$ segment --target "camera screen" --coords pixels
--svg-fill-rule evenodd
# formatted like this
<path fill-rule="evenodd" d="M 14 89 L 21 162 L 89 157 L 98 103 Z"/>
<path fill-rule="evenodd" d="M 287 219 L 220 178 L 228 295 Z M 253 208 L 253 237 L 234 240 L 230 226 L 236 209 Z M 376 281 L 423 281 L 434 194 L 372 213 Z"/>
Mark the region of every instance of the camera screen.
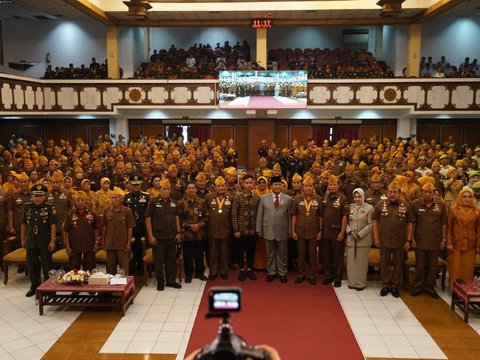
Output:
<path fill-rule="evenodd" d="M 208 291 L 209 299 L 210 311 L 218 311 L 237 312 L 241 310 L 241 294 L 240 289 L 215 289 L 213 288 Z"/>

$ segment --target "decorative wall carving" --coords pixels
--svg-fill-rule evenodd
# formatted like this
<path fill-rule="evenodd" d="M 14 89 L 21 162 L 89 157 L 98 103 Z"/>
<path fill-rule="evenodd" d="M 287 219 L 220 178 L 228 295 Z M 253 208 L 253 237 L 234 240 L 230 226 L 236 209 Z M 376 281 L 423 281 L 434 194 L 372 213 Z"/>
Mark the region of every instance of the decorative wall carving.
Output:
<path fill-rule="evenodd" d="M 117 106 L 133 109 L 138 106 L 145 108 L 180 107 L 185 106 L 202 108 L 218 106 L 218 80 L 150 80 L 94 81 L 40 80 L 0 74 L 0 114 L 24 114 L 44 112 L 48 114 L 102 113 L 115 112 Z M 345 108 L 357 106 L 369 106 L 373 108 L 404 107 L 411 110 L 412 114 L 419 112 L 480 111 L 480 79 L 460 79 L 389 79 L 355 80 L 310 80 L 308 86 L 308 107 L 315 109 L 334 106 Z"/>

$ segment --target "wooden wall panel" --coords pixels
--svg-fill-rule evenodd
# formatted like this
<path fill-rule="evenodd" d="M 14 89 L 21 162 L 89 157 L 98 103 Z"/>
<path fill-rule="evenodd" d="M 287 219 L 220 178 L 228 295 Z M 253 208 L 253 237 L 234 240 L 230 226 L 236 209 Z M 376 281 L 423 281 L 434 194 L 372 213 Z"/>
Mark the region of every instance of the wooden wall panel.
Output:
<path fill-rule="evenodd" d="M 17 136 L 19 135 L 19 122 L 13 123 L 6 121 L 1 120 L 0 124 L 0 144 L 7 145 L 13 134 Z"/>
<path fill-rule="evenodd" d="M 229 125 L 212 125 L 211 130 L 212 138 L 218 146 L 218 144 L 220 144 L 223 139 L 227 140 L 227 141 L 231 138 L 233 138 L 233 126 Z"/>
<path fill-rule="evenodd" d="M 291 125 L 289 130 L 290 135 L 289 142 L 290 144 L 293 140 L 297 140 L 299 145 L 300 144 L 306 144 L 308 140 L 312 137 L 311 131 L 311 127 L 310 125 L 302 126 L 297 126 L 293 125 L 292 127 Z"/>
<path fill-rule="evenodd" d="M 382 138 L 383 127 L 380 123 L 379 125 L 361 125 L 359 129 L 359 137 L 369 139 L 374 136 L 377 136 L 377 139 L 381 140 Z"/>
<path fill-rule="evenodd" d="M 252 119 L 247 121 L 248 131 L 248 158 L 247 162 L 249 168 L 254 168 L 257 166 L 258 160 L 257 152 L 261 145 L 261 140 L 266 138 L 268 146 L 270 146 L 271 142 L 275 141 L 274 135 L 275 133 L 275 121 L 268 119 Z"/>
<path fill-rule="evenodd" d="M 57 143 L 62 139 L 66 139 L 66 126 L 62 125 L 63 126 L 47 126 L 44 128 L 44 132 L 45 140 L 53 139 L 55 143 Z"/>
<path fill-rule="evenodd" d="M 248 127 L 245 125 L 238 125 L 234 127 L 234 141 L 236 145 L 239 154 L 239 158 L 237 164 L 238 167 L 248 167 Z"/>
<path fill-rule="evenodd" d="M 380 141 L 385 137 L 392 139 L 396 139 L 397 129 L 396 125 L 384 125 L 383 128 L 383 132 L 382 137 L 378 140 Z"/>
<path fill-rule="evenodd" d="M 129 140 L 137 139 L 141 134 L 143 134 L 141 125 L 133 125 L 129 124 Z"/>
<path fill-rule="evenodd" d="M 88 140 L 90 144 L 95 144 L 95 143 L 100 135 L 110 134 L 108 125 L 104 126 L 98 125 L 94 125 L 96 126 L 91 126 L 90 129 L 89 140 Z"/>
<path fill-rule="evenodd" d="M 440 127 L 435 125 L 425 125 L 417 124 L 417 128 L 416 137 L 419 141 L 422 139 L 426 138 L 428 143 L 430 140 L 435 139 L 439 139 L 440 133 Z"/>
<path fill-rule="evenodd" d="M 457 150 L 459 150 L 462 143 L 463 138 L 462 137 L 462 128 L 461 124 L 457 125 L 449 125 L 441 126 L 440 129 L 440 136 L 438 140 L 442 143 L 447 140 L 448 140 L 450 136 L 452 137 L 453 141 L 456 145 Z"/>
<path fill-rule="evenodd" d="M 163 137 L 164 137 L 164 131 L 165 127 L 162 125 L 143 125 L 141 134 L 148 137 L 152 136 L 156 137 L 159 135 Z M 131 134 L 129 134 L 131 139 L 134 139 Z"/>
<path fill-rule="evenodd" d="M 465 143 L 469 144 L 469 146 L 474 147 L 480 145 L 480 124 L 476 123 L 478 124 L 472 125 L 465 125 L 464 128 L 464 134 L 462 144 Z"/>
<path fill-rule="evenodd" d="M 43 138 L 43 127 L 39 125 L 22 125 L 20 134 L 22 134 L 24 139 L 28 139 L 29 143 L 33 143 L 39 138 Z"/>
<path fill-rule="evenodd" d="M 290 147 L 289 138 L 289 130 L 288 126 L 276 126 L 275 129 L 275 141 L 278 148 L 282 149 L 286 147 Z"/>
<path fill-rule="evenodd" d="M 83 125 L 70 125 L 68 126 L 67 127 L 67 131 L 66 138 L 69 140 L 71 144 L 75 144 L 75 139 L 78 138 L 87 139 L 88 137 L 88 133 L 89 129 L 87 126 Z"/>

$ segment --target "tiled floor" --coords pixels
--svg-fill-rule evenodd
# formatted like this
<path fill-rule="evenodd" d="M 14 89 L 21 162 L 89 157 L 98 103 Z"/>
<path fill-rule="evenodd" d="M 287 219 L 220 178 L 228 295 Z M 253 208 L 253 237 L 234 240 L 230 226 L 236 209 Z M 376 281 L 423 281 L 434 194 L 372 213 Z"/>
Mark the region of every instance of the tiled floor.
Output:
<path fill-rule="evenodd" d="M 345 280 L 343 286 L 335 289 L 338 298 L 358 343 L 365 357 L 396 358 L 448 359 L 442 351 L 400 298 L 396 299 L 390 295 L 383 297 L 379 296 L 380 288 L 380 283 L 372 283 L 363 291 L 359 292 L 348 288 Z"/>
<path fill-rule="evenodd" d="M 183 287 L 180 291 L 168 287 L 162 292 L 157 292 L 155 284 L 142 288 L 134 303 L 128 310 L 127 314 L 122 318 L 101 350 L 100 353 L 130 353 L 177 354 L 177 359 L 183 360 L 197 312 L 206 283 L 195 279 L 189 284 L 182 283 Z M 154 279 L 150 283 L 155 283 Z"/>
<path fill-rule="evenodd" d="M 142 288 L 125 316 L 117 324 L 107 340 L 101 347 L 100 354 L 177 354 L 176 359 L 183 359 L 193 325 L 206 283 L 195 280 L 190 284 L 183 284 L 181 291 L 168 288 L 162 292 L 156 291 L 155 280 L 151 280 L 150 285 Z M 443 359 L 447 358 L 435 342 L 401 299 L 396 299 L 391 296 L 379 297 L 380 284 L 371 281 L 367 288 L 361 292 L 348 289 L 345 281 L 343 287 L 335 289 L 337 295 L 361 349 L 365 357 L 388 358 L 404 358 Z M 45 315 L 39 317 L 35 299 L 24 297 L 29 285 L 28 279 L 22 274 L 17 274 L 12 268 L 9 285 L 0 285 L 0 359 L 40 359 L 79 315 L 80 311 L 71 311 L 60 308 L 45 307 Z M 472 317 L 468 324 L 480 334 L 480 317 Z M 447 303 L 450 303 L 450 296 L 447 292 L 439 292 Z M 4 275 L 0 275 L 1 282 Z"/>
<path fill-rule="evenodd" d="M 23 273 L 18 275 L 15 269 L 11 269 L 9 275 L 9 284 L 3 285 L 3 273 L 1 273 L 0 282 L 0 359 L 4 360 L 11 359 L 40 359 L 44 354 L 55 342 L 78 316 L 81 311 L 71 311 L 55 307 L 45 307 L 44 316 L 39 316 L 38 309 L 33 298 L 27 298 L 24 294 L 28 291 L 30 283 Z"/>

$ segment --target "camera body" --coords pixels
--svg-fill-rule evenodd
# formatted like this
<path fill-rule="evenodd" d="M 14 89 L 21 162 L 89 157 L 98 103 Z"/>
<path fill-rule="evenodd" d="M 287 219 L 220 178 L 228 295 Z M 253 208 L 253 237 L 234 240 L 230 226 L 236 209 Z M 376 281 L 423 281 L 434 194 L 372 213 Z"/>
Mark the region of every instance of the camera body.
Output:
<path fill-rule="evenodd" d="M 237 287 L 214 287 L 208 290 L 209 304 L 209 312 L 206 318 L 218 317 L 222 318 L 219 328 L 217 336 L 212 343 L 205 346 L 200 353 L 196 355 L 195 359 L 200 360 L 242 360 L 246 359 L 261 360 L 270 360 L 270 356 L 265 351 L 251 347 L 239 336 L 235 334 L 229 320 L 230 312 L 237 312 L 241 311 L 241 289 Z"/>

